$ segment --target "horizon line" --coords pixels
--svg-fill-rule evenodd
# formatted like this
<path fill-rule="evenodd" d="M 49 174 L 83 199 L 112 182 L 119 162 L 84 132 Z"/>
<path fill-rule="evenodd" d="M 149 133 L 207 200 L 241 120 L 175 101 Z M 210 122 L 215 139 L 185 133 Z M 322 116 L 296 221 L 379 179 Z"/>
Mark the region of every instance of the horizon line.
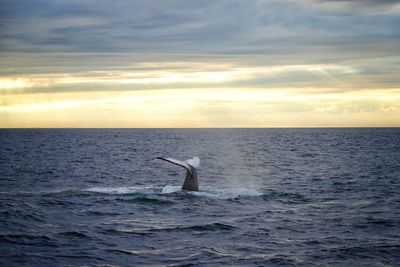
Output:
<path fill-rule="evenodd" d="M 386 129 L 393 129 L 400 128 L 400 126 L 304 126 L 300 127 L 296 126 L 281 126 L 277 127 L 271 126 L 264 127 L 0 127 L 0 130 L 15 130 L 22 129 L 20 130 L 29 129 L 88 129 Z"/>

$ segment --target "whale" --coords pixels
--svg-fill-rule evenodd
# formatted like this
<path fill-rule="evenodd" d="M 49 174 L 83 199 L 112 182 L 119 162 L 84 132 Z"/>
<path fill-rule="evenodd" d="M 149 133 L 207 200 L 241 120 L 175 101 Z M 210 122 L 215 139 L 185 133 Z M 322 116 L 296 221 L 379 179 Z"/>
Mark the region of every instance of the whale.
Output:
<path fill-rule="evenodd" d="M 186 169 L 186 176 L 184 182 L 182 186 L 182 190 L 191 191 L 197 191 L 199 190 L 196 167 L 197 168 L 198 168 L 200 164 L 200 160 L 198 157 L 194 157 L 185 161 L 182 161 L 175 159 L 167 157 L 156 157 L 156 159 L 164 160 L 164 161 L 177 165 Z"/>

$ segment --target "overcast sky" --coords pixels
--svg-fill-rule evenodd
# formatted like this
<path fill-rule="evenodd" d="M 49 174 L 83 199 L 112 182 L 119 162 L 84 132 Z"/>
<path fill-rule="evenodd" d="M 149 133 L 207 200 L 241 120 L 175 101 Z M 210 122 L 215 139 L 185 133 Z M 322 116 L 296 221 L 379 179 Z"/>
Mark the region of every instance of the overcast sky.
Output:
<path fill-rule="evenodd" d="M 400 126 L 400 1 L 346 0 L 313 0 L 251 1 L 225 0 L 221 1 L 153 0 L 120 1 L 116 0 L 57 1 L 43 0 L 2 0 L 0 13 L 0 127 L 225 127 L 324 126 Z"/>

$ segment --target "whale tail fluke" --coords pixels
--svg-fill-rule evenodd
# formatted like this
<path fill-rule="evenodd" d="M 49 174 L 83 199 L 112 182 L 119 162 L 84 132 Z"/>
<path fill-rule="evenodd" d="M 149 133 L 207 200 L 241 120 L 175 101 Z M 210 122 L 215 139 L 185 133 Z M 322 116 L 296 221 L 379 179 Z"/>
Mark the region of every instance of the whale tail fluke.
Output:
<path fill-rule="evenodd" d="M 156 159 L 160 159 L 185 168 L 187 172 L 186 177 L 184 183 L 182 187 L 183 190 L 194 191 L 198 191 L 198 184 L 196 168 L 199 167 L 200 163 L 200 159 L 197 157 L 195 157 L 185 161 L 182 161 L 167 157 L 156 157 Z"/>
<path fill-rule="evenodd" d="M 198 157 L 194 157 L 185 161 L 182 161 L 175 159 L 167 157 L 156 157 L 156 159 L 160 159 L 174 164 L 182 167 L 186 169 L 186 170 L 190 170 L 192 168 L 190 167 L 197 168 L 198 168 L 200 164 L 200 160 Z"/>
<path fill-rule="evenodd" d="M 190 170 L 190 165 L 187 163 L 183 161 L 177 160 L 172 158 L 166 157 L 156 157 L 156 159 L 160 159 L 171 163 L 182 167 L 186 169 L 186 170 Z"/>

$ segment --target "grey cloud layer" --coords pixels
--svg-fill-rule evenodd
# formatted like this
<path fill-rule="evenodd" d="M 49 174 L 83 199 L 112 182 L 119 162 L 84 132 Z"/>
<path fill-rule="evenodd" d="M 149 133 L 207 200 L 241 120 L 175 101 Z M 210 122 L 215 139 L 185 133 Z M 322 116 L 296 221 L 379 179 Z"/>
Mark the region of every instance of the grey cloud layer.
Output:
<path fill-rule="evenodd" d="M 400 1 L 398 0 L 318 0 L 316 1 L 323 2 L 342 2 L 353 3 L 363 5 L 385 5 L 400 3 Z"/>
<path fill-rule="evenodd" d="M 381 64 L 398 68 L 398 61 L 388 60 L 397 57 L 400 46 L 400 14 L 393 8 L 399 1 L 316 0 L 304 1 L 242 1 L 234 0 L 212 1 L 158 1 L 152 0 L 130 1 L 77 1 L 50 1 L 46 0 L 30 1 L 4 0 L 0 12 L 0 52 L 3 59 L 0 63 L 0 75 L 14 76 L 23 73 L 78 72 L 82 71 L 126 68 L 140 62 L 186 61 L 191 62 L 226 62 L 238 65 L 250 66 L 304 64 L 351 64 L 363 69 L 361 60 L 379 58 Z M 354 10 L 347 10 L 346 14 L 337 13 L 335 8 L 331 9 L 325 3 L 345 5 L 351 4 L 364 7 L 381 6 L 378 13 L 372 9 Z M 371 69 L 371 63 L 364 66 L 365 74 Z"/>

